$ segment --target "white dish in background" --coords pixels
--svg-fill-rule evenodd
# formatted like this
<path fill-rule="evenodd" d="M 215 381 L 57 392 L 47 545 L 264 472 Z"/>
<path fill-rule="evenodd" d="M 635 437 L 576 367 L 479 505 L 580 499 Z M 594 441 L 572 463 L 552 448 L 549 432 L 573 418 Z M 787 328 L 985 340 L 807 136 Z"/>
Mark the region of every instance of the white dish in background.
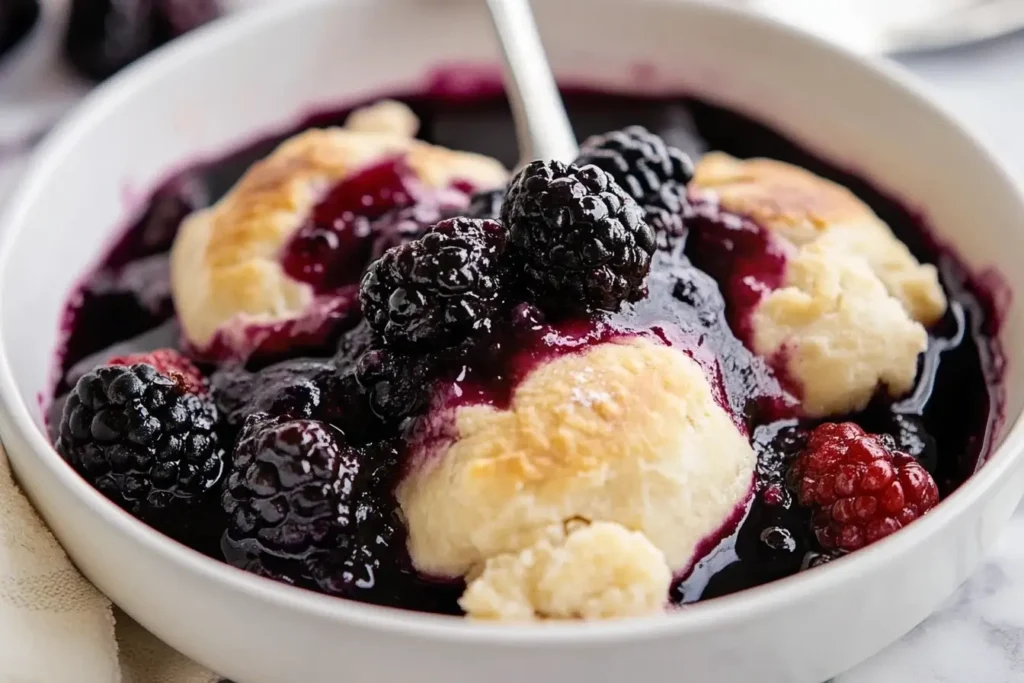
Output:
<path fill-rule="evenodd" d="M 1018 502 L 1024 480 L 1022 465 L 1024 370 L 1016 355 L 1024 345 L 1024 309 L 1014 302 L 1006 312 L 1002 338 L 1008 354 L 1006 424 L 1000 445 L 981 470 L 930 514 L 890 538 L 820 569 L 658 617 L 609 623 L 502 626 L 392 610 L 326 597 L 276 584 L 208 559 L 161 536 L 114 506 L 71 471 L 50 446 L 42 424 L 41 398 L 47 394 L 65 299 L 80 277 L 97 261 L 125 218 L 124 190 L 150 188 L 171 169 L 194 158 L 233 148 L 266 131 L 286 129 L 303 111 L 421 84 L 433 66 L 496 61 L 496 55 L 483 3 L 466 0 L 292 0 L 213 25 L 152 56 L 100 88 L 44 144 L 0 223 L 0 430 L 19 479 L 81 570 L 133 617 L 174 647 L 239 683 L 304 683 L 442 680 L 448 682 L 588 681 L 819 683 L 867 657 L 918 623 L 968 575 Z M 1016 291 L 1024 291 L 1018 255 L 1024 252 L 1024 198 L 998 163 L 898 70 L 864 61 L 777 24 L 711 5 L 649 0 L 630 2 L 611 0 L 561 0 L 535 4 L 555 69 L 569 80 L 628 90 L 689 91 L 755 115 L 835 162 L 851 167 L 925 211 L 932 225 L 974 268 L 996 268 Z"/>
<path fill-rule="evenodd" d="M 889 53 L 907 53 L 955 47 L 995 38 L 1018 31 L 1024 26 L 1024 6 L 1017 0 L 899 0 L 835 0 L 825 3 L 814 0 L 723 0 L 728 4 L 751 8 L 866 54 Z"/>

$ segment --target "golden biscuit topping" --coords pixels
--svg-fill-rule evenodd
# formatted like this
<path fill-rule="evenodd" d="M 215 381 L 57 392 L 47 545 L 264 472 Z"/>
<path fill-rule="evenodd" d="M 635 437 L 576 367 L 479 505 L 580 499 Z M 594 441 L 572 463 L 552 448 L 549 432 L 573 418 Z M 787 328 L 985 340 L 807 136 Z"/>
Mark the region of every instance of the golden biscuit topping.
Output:
<path fill-rule="evenodd" d="M 171 282 L 175 305 L 186 339 L 199 350 L 208 346 L 218 332 L 225 332 L 228 338 L 245 338 L 238 331 L 246 326 L 273 324 L 302 317 L 316 307 L 313 287 L 287 275 L 279 261 L 284 247 L 329 190 L 343 180 L 381 161 L 400 158 L 425 188 L 443 189 L 460 180 L 482 189 L 499 186 L 506 181 L 507 172 L 497 161 L 483 156 L 449 150 L 412 139 L 416 119 L 405 106 L 391 101 L 377 107 L 353 112 L 352 127 L 308 130 L 282 143 L 269 157 L 253 165 L 236 185 L 216 204 L 191 215 L 182 226 L 171 252 Z"/>
<path fill-rule="evenodd" d="M 921 325 L 908 317 L 898 301 L 890 295 L 862 258 L 844 256 L 817 243 L 802 248 L 788 264 L 784 286 L 767 295 L 753 313 L 753 349 L 768 358 L 781 354 L 787 370 L 802 383 L 802 408 L 807 414 L 818 416 L 844 414 L 863 410 L 879 387 L 892 397 L 902 396 L 913 388 L 917 370 L 917 356 L 927 348 L 927 333 Z"/>
<path fill-rule="evenodd" d="M 482 405 L 455 407 L 453 417 L 456 436 L 419 460 L 397 490 L 408 523 L 410 555 L 418 568 L 429 574 L 460 577 L 496 555 L 518 552 L 534 543 L 547 527 L 575 519 L 612 522 L 645 535 L 664 555 L 674 572 L 686 569 L 700 540 L 716 532 L 749 494 L 755 454 L 726 411 L 717 404 L 700 366 L 683 352 L 642 339 L 596 345 L 583 352 L 551 360 L 529 374 L 516 389 L 508 410 Z"/>
<path fill-rule="evenodd" d="M 617 618 L 657 613 L 664 609 L 672 575 L 663 555 L 644 535 L 614 523 L 575 521 L 546 528 L 536 543 L 520 551 L 489 558 L 481 569 L 472 576 L 459 604 L 471 618 L 512 621 L 527 621 L 539 619 L 596 619 Z"/>
<path fill-rule="evenodd" d="M 917 370 L 917 357 L 927 346 L 925 326 L 939 321 L 948 306 L 934 266 L 920 263 L 875 214 L 849 190 L 801 168 L 768 159 L 739 160 L 718 152 L 706 155 L 698 164 L 691 191 L 697 199 L 709 199 L 730 213 L 747 217 L 777 240 L 781 252 L 788 254 L 781 288 L 769 292 L 751 311 L 748 345 L 800 386 L 803 412 L 811 416 L 826 416 L 862 410 L 879 387 L 894 398 L 912 390 Z"/>
<path fill-rule="evenodd" d="M 934 265 L 918 263 L 908 249 L 874 213 L 870 208 L 847 189 L 797 166 L 768 159 L 740 160 L 720 152 L 706 154 L 698 163 L 691 188 L 699 194 L 712 196 L 729 212 L 746 216 L 796 247 L 818 242 L 865 259 L 890 294 L 898 299 L 913 319 L 927 326 L 937 322 L 945 312 L 947 304 Z"/>

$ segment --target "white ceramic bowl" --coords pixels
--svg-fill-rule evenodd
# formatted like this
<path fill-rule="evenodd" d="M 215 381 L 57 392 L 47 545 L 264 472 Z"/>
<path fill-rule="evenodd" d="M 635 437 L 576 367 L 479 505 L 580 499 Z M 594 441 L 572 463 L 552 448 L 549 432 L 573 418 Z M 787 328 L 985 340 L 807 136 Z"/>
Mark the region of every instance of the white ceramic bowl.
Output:
<path fill-rule="evenodd" d="M 1024 347 L 1024 308 L 1009 307 L 1002 334 L 1009 356 L 1007 423 L 999 448 L 980 472 L 929 515 L 894 536 L 837 563 L 760 588 L 703 603 L 669 616 L 611 623 L 505 627 L 372 607 L 288 588 L 209 560 L 151 531 L 94 492 L 61 461 L 44 436 L 39 398 L 46 394 L 65 297 L 123 223 L 125 188 L 149 188 L 171 168 L 198 155 L 229 149 L 262 131 L 281 129 L 309 107 L 418 85 L 436 64 L 492 62 L 495 55 L 482 2 L 446 0 L 290 1 L 205 29 L 136 66 L 98 90 L 43 146 L 0 226 L 0 427 L 17 475 L 80 569 L 132 616 L 179 650 L 240 683 L 351 683 L 435 680 L 456 683 L 543 681 L 819 683 L 868 656 L 918 623 L 968 575 L 1021 496 L 1024 368 L 1016 354 Z M 553 0 L 536 4 L 556 70 L 570 78 L 621 89 L 688 90 L 756 114 L 839 163 L 855 168 L 926 212 L 934 228 L 976 268 L 996 267 L 1017 291 L 1023 291 L 1024 199 L 994 158 L 892 66 L 868 63 L 779 25 L 711 6 L 665 1 Z"/>

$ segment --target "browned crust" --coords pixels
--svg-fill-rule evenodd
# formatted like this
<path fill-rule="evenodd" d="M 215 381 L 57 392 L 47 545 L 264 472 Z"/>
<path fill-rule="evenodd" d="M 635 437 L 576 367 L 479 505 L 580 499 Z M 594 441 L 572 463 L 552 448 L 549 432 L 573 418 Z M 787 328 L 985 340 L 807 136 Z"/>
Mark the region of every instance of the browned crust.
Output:
<path fill-rule="evenodd" d="M 712 152 L 703 157 L 697 167 L 692 186 L 699 190 L 713 190 L 722 206 L 731 212 L 745 215 L 770 228 L 809 224 L 819 230 L 824 230 L 830 225 L 875 217 L 871 209 L 847 189 L 799 167 L 769 159 L 740 160 L 720 152 Z"/>
<path fill-rule="evenodd" d="M 698 164 L 690 189 L 693 195 L 710 197 L 731 213 L 746 216 L 795 247 L 802 248 L 812 243 L 846 254 L 864 258 L 892 296 L 898 299 L 911 317 L 925 325 L 935 324 L 945 313 L 947 301 L 934 266 L 920 263 L 877 215 L 848 189 L 797 166 L 769 159 L 740 160 L 720 152 L 713 152 L 704 156 Z"/>
<path fill-rule="evenodd" d="M 308 286 L 287 276 L 278 262 L 281 250 L 328 188 L 362 168 L 401 155 L 425 186 L 445 187 L 460 179 L 485 190 L 506 182 L 507 172 L 496 160 L 479 155 L 449 150 L 393 133 L 330 128 L 309 130 L 284 142 L 269 157 L 253 165 L 242 178 L 216 205 L 191 215 L 182 226 L 171 253 L 172 292 L 185 335 L 194 346 L 204 348 L 219 330 L 230 324 L 275 322 L 300 316 L 313 299 Z"/>

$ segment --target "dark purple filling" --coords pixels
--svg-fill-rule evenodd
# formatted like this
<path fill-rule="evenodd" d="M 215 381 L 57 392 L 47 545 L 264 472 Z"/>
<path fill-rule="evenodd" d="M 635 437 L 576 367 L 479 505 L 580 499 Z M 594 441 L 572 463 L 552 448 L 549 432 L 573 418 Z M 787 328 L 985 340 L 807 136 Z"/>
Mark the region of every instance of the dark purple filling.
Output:
<path fill-rule="evenodd" d="M 713 201 L 695 200 L 692 207 L 692 215 L 686 219 L 689 228 L 687 252 L 697 260 L 700 268 L 712 276 L 719 283 L 729 307 L 728 316 L 731 328 L 744 343 L 751 345 L 750 316 L 763 297 L 781 286 L 785 272 L 786 256 L 780 244 L 768 230 L 749 219 L 725 212 Z"/>
<path fill-rule="evenodd" d="M 707 541 L 707 553 L 673 589 L 672 600 L 682 603 L 727 594 L 789 575 L 829 559 L 815 544 L 807 511 L 794 504 L 783 475 L 811 423 L 792 419 L 792 401 L 763 361 L 745 349 L 742 307 L 756 304 L 762 289 L 777 286 L 783 263 L 765 248 L 763 231 L 734 218 L 734 232 L 693 231 L 688 245 L 655 254 L 646 297 L 612 314 L 585 320 L 545 320 L 528 304 L 515 305 L 490 331 L 444 351 L 412 356 L 379 346 L 362 323 L 354 327 L 352 293 L 368 261 L 390 243 L 417 229 L 419 218 L 400 208 L 415 200 L 423 223 L 465 204 L 470 188 L 456 187 L 452 196 L 427 197 L 408 183 L 399 164 L 383 164 L 332 190 L 284 251 L 283 262 L 290 275 L 314 285 L 339 324 L 267 331 L 270 354 L 246 367 L 221 367 L 212 377 L 229 437 L 248 411 L 277 411 L 336 423 L 355 444 L 431 436 L 408 433 L 410 418 L 424 413 L 436 389 L 445 387 L 463 401 L 506 404 L 519 379 L 541 360 L 621 335 L 643 335 L 680 348 L 700 362 L 738 425 L 751 434 L 759 457 L 755 495 L 733 531 Z M 933 474 L 944 497 L 971 475 L 987 455 L 1002 409 L 1002 357 L 995 335 L 998 325 L 993 289 L 973 280 L 953 253 L 937 248 L 920 219 L 861 179 L 833 168 L 751 119 L 687 97 L 658 99 L 575 92 L 565 96 L 579 138 L 632 124 L 641 124 L 691 153 L 717 148 L 739 157 L 765 156 L 791 162 L 847 186 L 877 212 L 921 260 L 936 263 L 951 304 L 946 316 L 932 331 L 913 394 L 895 402 L 878 397 L 864 412 L 849 417 L 869 431 L 889 434 L 900 448 L 916 455 Z M 111 355 L 178 345 L 167 279 L 167 249 L 184 214 L 223 194 L 250 164 L 268 154 L 284 135 L 184 171 L 155 192 L 146 211 L 69 302 L 66 336 L 54 395 L 60 398 L 82 373 Z M 517 160 L 514 130 L 506 102 L 498 95 L 405 97 L 422 121 L 421 136 L 430 142 L 496 156 L 511 168 Z M 373 602 L 457 614 L 457 586 L 430 583 L 411 574 L 400 531 L 370 551 L 368 565 L 378 567 L 376 584 L 355 597 Z M 314 117 L 298 128 L 343 122 L 346 112 Z M 376 503 L 377 515 L 394 515 L 394 501 L 387 495 Z M 699 255 L 730 252 L 731 268 Z M 273 357 L 293 358 L 263 371 L 259 370 Z M 699 248 L 708 239 L 719 240 L 714 249 Z M 293 359 L 298 355 L 320 357 L 318 361 Z M 724 218 L 703 213 L 705 221 Z"/>
<path fill-rule="evenodd" d="M 417 189 L 415 175 L 400 161 L 391 160 L 365 170 L 330 189 L 313 210 L 306 223 L 294 234 L 281 259 L 286 273 L 298 280 L 309 283 L 318 293 L 331 292 L 348 285 L 356 284 L 370 256 L 373 241 L 371 221 L 389 211 L 418 201 L 422 192 Z"/>
<path fill-rule="evenodd" d="M 293 279 L 310 284 L 316 296 L 312 310 L 297 318 L 266 324 L 250 325 L 242 329 L 218 333 L 206 348 L 190 350 L 193 356 L 214 362 L 243 358 L 265 363 L 295 355 L 304 350 L 311 353 L 330 347 L 342 332 L 358 318 L 358 284 L 368 263 L 383 252 L 404 228 L 402 221 L 410 209 L 428 225 L 438 220 L 442 213 L 454 212 L 466 206 L 473 188 L 470 184 L 461 182 L 455 187 L 435 191 L 424 187 L 400 157 L 384 161 L 347 178 L 329 189 L 284 247 L 279 259 L 285 271 Z"/>

